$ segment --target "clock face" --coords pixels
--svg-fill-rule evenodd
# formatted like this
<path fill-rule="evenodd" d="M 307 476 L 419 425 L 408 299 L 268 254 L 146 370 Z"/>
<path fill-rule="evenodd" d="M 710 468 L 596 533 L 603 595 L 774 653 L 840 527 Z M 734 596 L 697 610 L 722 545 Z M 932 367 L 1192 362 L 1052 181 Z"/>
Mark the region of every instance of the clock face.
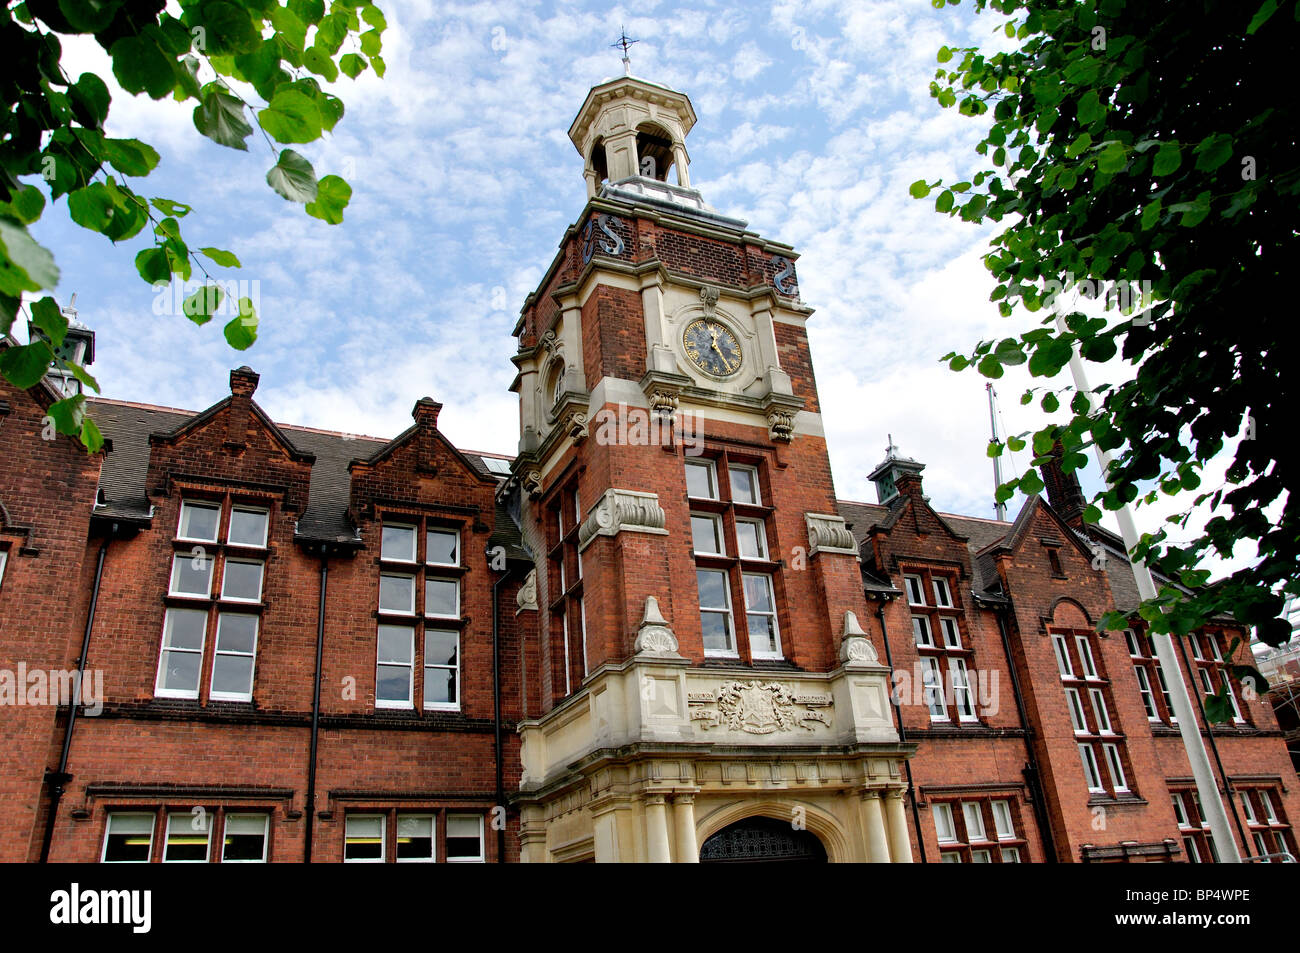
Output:
<path fill-rule="evenodd" d="M 742 362 L 742 349 L 736 337 L 727 327 L 716 321 L 701 318 L 693 321 L 686 327 L 683 336 L 683 346 L 686 354 L 692 363 L 703 372 L 715 378 L 728 378 L 740 369 Z"/>

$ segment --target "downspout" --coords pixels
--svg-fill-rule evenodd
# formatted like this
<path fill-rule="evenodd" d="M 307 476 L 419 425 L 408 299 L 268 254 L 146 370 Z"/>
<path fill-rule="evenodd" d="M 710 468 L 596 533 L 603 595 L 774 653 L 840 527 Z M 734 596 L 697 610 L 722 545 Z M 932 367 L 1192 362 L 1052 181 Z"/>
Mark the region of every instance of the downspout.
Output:
<path fill-rule="evenodd" d="M 928 863 L 911 769 L 909 758 L 903 762 L 907 785 L 908 797 L 913 817 L 921 863 Z M 883 601 L 877 605 L 877 617 L 880 627 L 885 648 L 887 665 L 889 666 L 892 678 L 894 670 L 890 645 L 884 618 L 884 605 Z M 891 698 L 891 706 L 894 710 L 896 729 L 901 743 L 906 743 L 906 734 L 901 715 L 901 705 Z"/>
<path fill-rule="evenodd" d="M 320 559 L 320 569 L 318 619 L 315 660 L 313 700 L 311 722 L 310 747 L 306 801 L 307 820 L 305 832 L 304 863 L 312 863 L 315 810 L 315 796 L 320 710 L 320 700 L 328 568 L 326 550 L 322 547 Z"/>
<path fill-rule="evenodd" d="M 503 775 L 503 739 L 500 660 L 500 588 L 511 576 L 511 570 L 508 566 L 502 576 L 493 583 L 492 614 L 493 691 L 494 709 L 494 748 L 496 805 L 504 811 L 505 797 Z M 497 833 L 496 862 L 504 864 L 506 840 L 504 817 L 501 817 Z"/>
<path fill-rule="evenodd" d="M 1243 845 L 1244 856 L 1248 857 L 1252 856 L 1252 845 L 1243 827 L 1239 814 L 1233 788 L 1221 759 L 1212 729 L 1206 715 L 1202 693 L 1199 691 L 1189 692 L 1196 700 L 1198 711 L 1223 783 L 1223 789 L 1232 812 L 1233 819 Z M 1188 656 L 1185 640 L 1181 638 L 1172 638 L 1173 642 L 1178 645 L 1184 664 L 1195 686 L 1196 670 Z"/>
<path fill-rule="evenodd" d="M 1005 620 L 1006 607 L 995 610 L 1004 653 L 1008 663 L 1020 725 L 1025 735 L 1027 759 L 1025 773 L 1034 807 L 1035 816 L 1038 823 L 1046 861 L 1052 863 L 1058 862 L 1054 835 L 1041 782 L 1040 770 L 1034 748 L 1034 733 L 1029 721 L 1023 698 L 1016 665 Z"/>
<path fill-rule="evenodd" d="M 51 800 L 46 825 L 43 834 L 40 863 L 48 863 L 58 808 L 67 783 L 72 778 L 67 773 L 70 751 L 89 647 L 106 554 L 111 536 L 105 536 L 98 553 L 95 575 L 74 686 L 74 695 L 69 701 L 69 710 L 58 768 L 54 773 L 46 772 L 46 779 L 50 785 Z"/>

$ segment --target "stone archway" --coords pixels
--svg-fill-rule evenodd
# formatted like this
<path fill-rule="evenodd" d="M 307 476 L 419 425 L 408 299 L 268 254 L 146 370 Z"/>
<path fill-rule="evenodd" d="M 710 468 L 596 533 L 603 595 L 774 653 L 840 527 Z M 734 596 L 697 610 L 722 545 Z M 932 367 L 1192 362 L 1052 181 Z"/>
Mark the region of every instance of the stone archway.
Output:
<path fill-rule="evenodd" d="M 700 863 L 753 862 L 782 862 L 827 863 L 828 859 L 826 848 L 818 837 L 809 831 L 796 829 L 788 822 L 765 816 L 751 816 L 730 824 L 710 836 L 701 847 Z"/>

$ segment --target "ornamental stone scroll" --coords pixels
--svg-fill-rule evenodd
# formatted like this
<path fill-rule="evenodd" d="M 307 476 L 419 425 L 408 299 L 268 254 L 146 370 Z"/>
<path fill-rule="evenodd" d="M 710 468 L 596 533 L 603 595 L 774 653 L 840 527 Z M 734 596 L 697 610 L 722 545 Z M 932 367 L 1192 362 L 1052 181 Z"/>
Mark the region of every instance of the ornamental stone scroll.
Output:
<path fill-rule="evenodd" d="M 809 555 L 815 555 L 822 552 L 851 555 L 859 559 L 859 553 L 856 541 L 843 518 L 833 514 L 805 513 L 808 536 L 810 546 Z"/>
<path fill-rule="evenodd" d="M 603 493 L 579 528 L 579 551 L 584 550 L 597 535 L 614 536 L 621 532 L 638 532 L 656 535 L 667 535 L 665 512 L 659 504 L 657 494 L 612 488 Z"/>

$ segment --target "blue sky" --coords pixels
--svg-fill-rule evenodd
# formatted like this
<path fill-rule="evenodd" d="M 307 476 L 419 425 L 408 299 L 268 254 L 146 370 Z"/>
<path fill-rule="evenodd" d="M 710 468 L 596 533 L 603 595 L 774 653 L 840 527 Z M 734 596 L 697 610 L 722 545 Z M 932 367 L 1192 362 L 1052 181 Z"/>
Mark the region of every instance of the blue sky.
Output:
<path fill-rule="evenodd" d="M 993 230 L 951 220 L 906 193 L 912 180 L 970 178 L 983 123 L 939 108 L 928 92 L 940 45 L 1004 48 L 1001 15 L 975 15 L 969 4 L 937 11 L 925 0 L 593 4 L 441 3 L 380 0 L 390 26 L 384 40 L 388 75 L 334 84 L 348 111 L 326 140 L 300 148 L 320 174 L 343 174 L 355 189 L 342 226 L 327 226 L 274 194 L 262 179 L 274 156 L 256 136 L 247 154 L 222 148 L 197 135 L 187 106 L 114 94 L 109 131 L 150 141 L 163 157 L 145 192 L 194 204 L 184 223 L 190 246 L 213 245 L 235 251 L 244 268 L 215 275 L 255 283 L 261 320 L 259 342 L 242 354 L 227 347 L 217 322 L 196 328 L 137 277 L 131 261 L 145 237 L 117 246 L 49 211 L 36 231 L 61 266 L 60 303 L 75 291 L 81 318 L 97 330 L 96 374 L 105 396 L 200 410 L 225 395 L 229 368 L 247 363 L 263 376 L 256 398 L 276 421 L 389 437 L 409 425 L 411 405 L 426 393 L 446 404 L 439 424 L 463 448 L 513 453 L 518 428 L 510 333 L 525 295 L 534 288 L 585 201 L 582 161 L 565 134 L 589 87 L 623 71 L 612 43 L 624 26 L 633 38 L 633 74 L 687 92 L 700 118 L 688 141 L 692 182 L 713 206 L 798 249 L 801 296 L 817 310 L 808 328 L 839 496 L 875 501 L 867 476 L 892 434 L 903 452 L 926 463 L 926 489 L 939 509 L 992 517 L 992 470 L 985 453 L 989 429 L 983 377 L 951 373 L 937 358 L 986 338 L 1029 330 L 1034 317 L 1001 318 L 987 298 L 994 285 L 978 258 Z M 998 383 L 1006 426 L 1013 434 L 1042 424 L 1017 398 L 1030 379 L 1021 367 Z M 106 59 L 92 42 L 67 44 L 72 68 L 107 73 Z"/>

